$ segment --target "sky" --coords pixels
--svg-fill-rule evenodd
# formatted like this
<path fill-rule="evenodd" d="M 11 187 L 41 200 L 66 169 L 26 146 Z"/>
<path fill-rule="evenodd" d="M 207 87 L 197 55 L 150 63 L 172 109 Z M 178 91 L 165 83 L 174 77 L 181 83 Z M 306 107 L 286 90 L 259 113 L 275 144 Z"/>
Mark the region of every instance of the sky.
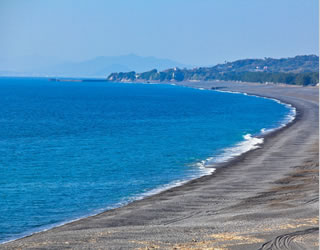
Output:
<path fill-rule="evenodd" d="M 306 54 L 319 54 L 319 43 L 318 0 L 0 0 L 0 58 L 17 58 L 27 56 L 53 57 L 64 61 L 83 61 L 99 56 L 115 56 L 133 53 L 142 56 L 152 56 L 171 59 L 185 64 L 201 66 L 212 65 L 238 59 L 271 57 L 278 58 Z"/>

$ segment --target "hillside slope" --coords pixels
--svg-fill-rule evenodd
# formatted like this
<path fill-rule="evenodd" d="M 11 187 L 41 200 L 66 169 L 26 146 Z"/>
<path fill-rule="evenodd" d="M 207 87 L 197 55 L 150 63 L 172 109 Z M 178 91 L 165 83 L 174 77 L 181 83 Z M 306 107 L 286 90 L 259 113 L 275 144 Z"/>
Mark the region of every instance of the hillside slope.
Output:
<path fill-rule="evenodd" d="M 134 81 L 172 81 L 195 80 L 228 80 L 254 82 L 274 82 L 301 85 L 314 85 L 318 83 L 319 56 L 314 55 L 305 55 L 291 58 L 271 59 L 273 58 L 257 59 L 250 59 L 238 60 L 233 62 L 229 62 L 211 67 L 204 67 L 189 69 L 185 69 L 173 68 L 158 72 L 156 69 L 142 73 L 137 73 L 134 71 L 123 73 L 124 72 L 110 74 L 107 79 L 110 81 L 125 81 L 129 82 Z"/>

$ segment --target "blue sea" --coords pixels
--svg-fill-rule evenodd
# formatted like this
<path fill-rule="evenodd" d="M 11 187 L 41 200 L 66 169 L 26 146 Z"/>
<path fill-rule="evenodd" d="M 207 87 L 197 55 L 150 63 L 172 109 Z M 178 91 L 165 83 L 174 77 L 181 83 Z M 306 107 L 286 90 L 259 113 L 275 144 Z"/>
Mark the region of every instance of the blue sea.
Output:
<path fill-rule="evenodd" d="M 14 239 L 80 218 L 113 208 L 161 191 L 214 171 L 214 164 L 225 161 L 250 149 L 259 147 L 264 139 L 256 136 L 282 126 L 292 119 L 293 109 L 274 100 L 240 94 L 196 89 L 165 84 L 140 84 L 97 82 L 57 82 L 42 78 L 4 78 L 0 79 L 0 243 Z"/>

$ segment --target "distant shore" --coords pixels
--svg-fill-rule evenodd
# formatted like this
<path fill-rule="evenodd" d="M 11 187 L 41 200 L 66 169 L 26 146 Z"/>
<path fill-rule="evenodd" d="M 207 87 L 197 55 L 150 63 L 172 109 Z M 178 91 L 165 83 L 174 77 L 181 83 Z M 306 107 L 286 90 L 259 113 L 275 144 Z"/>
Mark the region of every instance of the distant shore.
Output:
<path fill-rule="evenodd" d="M 63 248 L 82 249 L 110 249 L 131 248 L 149 249 L 153 248 L 168 249 L 203 249 L 207 248 L 228 249 L 278 249 L 281 244 L 291 249 L 318 249 L 318 184 L 319 134 L 318 87 L 301 87 L 271 84 L 216 82 L 203 82 L 177 82 L 173 84 L 198 88 L 233 91 L 274 98 L 293 105 L 297 110 L 296 119 L 287 126 L 265 136 L 265 141 L 261 148 L 244 154 L 219 167 L 212 175 L 199 178 L 182 185 L 117 209 L 112 210 L 8 243 L 0 245 L 0 249 L 59 249 Z"/>

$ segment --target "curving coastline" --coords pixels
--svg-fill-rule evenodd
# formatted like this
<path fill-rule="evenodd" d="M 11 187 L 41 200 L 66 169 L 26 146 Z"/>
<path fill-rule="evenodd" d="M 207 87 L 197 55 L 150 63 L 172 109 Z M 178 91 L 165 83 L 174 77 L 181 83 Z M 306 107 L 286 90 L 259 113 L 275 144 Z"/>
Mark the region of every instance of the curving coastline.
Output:
<path fill-rule="evenodd" d="M 315 243 L 317 239 L 317 220 L 318 208 L 317 204 L 318 178 L 318 89 L 271 85 L 239 84 L 208 82 L 192 83 L 185 81 L 184 86 L 204 88 L 221 87 L 227 90 L 236 91 L 278 99 L 297 108 L 297 116 L 294 122 L 283 128 L 266 135 L 261 149 L 250 151 L 224 164 L 224 168 L 218 168 L 213 175 L 205 176 L 164 192 L 113 210 L 24 238 L 0 246 L 1 249 L 31 248 L 108 248 L 112 249 L 127 248 L 140 248 L 156 246 L 163 248 L 193 248 L 218 247 L 228 249 L 256 249 L 260 247 L 264 249 L 271 244 L 279 244 L 279 236 L 305 231 L 299 234 L 299 242 L 292 241 L 299 247 L 308 244 L 308 249 L 317 249 Z"/>

